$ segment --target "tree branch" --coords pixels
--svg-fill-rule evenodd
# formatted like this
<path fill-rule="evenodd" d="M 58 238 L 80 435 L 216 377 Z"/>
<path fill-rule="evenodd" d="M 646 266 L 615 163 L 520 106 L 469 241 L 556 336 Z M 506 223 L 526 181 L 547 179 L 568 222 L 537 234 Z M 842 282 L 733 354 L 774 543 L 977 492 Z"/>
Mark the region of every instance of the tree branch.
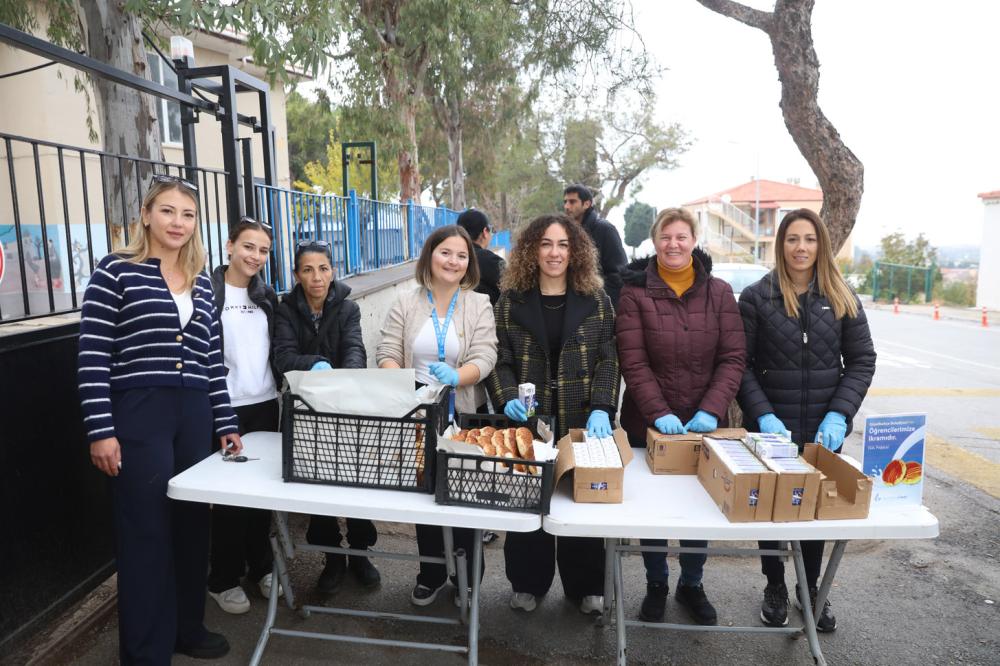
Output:
<path fill-rule="evenodd" d="M 712 11 L 763 31 L 769 35 L 773 27 L 774 13 L 755 9 L 731 0 L 696 0 L 701 4 Z"/>

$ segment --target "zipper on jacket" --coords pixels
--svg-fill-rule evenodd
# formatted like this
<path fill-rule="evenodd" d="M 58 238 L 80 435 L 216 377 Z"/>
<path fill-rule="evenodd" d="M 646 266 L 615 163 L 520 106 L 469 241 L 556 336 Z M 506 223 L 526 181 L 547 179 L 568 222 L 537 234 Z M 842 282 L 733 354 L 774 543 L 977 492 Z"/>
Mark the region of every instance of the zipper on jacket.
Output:
<path fill-rule="evenodd" d="M 810 436 L 806 431 L 806 426 L 808 406 L 809 380 L 808 327 L 809 329 L 809 291 L 806 291 L 800 316 L 803 343 L 801 352 L 802 374 L 802 383 L 800 403 L 800 413 L 799 436 L 805 442 L 805 438 Z"/>

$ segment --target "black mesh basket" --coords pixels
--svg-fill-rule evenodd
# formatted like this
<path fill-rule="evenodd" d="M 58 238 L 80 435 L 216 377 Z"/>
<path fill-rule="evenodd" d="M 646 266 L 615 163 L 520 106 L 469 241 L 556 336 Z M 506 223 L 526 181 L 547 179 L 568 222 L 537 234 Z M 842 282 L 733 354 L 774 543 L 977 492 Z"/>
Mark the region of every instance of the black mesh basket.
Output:
<path fill-rule="evenodd" d="M 481 507 L 500 510 L 548 514 L 553 488 L 555 461 L 544 462 L 437 451 L 437 477 L 435 499 L 437 504 Z M 505 415 L 460 414 L 455 417 L 458 428 L 477 428 L 492 426 L 498 429 L 525 425 L 538 438 L 537 422 L 540 418 L 555 434 L 555 418 L 543 416 L 530 419 L 526 424 L 510 422 Z M 515 473 L 515 464 L 529 465 L 539 470 L 538 474 Z"/>
<path fill-rule="evenodd" d="M 283 397 L 282 432 L 282 475 L 284 481 L 402 490 L 434 493 L 434 474 L 438 433 L 444 431 L 448 424 L 450 389 L 434 403 L 419 405 L 404 417 L 364 416 L 318 412 L 299 396 L 288 392 Z"/>

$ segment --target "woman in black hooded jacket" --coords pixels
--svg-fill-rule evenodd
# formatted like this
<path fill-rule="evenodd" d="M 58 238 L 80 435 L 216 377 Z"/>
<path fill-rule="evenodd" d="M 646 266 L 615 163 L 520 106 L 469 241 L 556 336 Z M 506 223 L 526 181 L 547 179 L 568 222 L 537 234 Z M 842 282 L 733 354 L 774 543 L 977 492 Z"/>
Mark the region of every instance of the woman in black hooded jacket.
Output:
<path fill-rule="evenodd" d="M 281 374 L 294 370 L 328 370 L 342 368 L 365 368 L 368 362 L 362 336 L 359 305 L 349 299 L 350 287 L 334 278 L 330 245 L 325 241 L 302 241 L 296 249 L 293 268 L 297 283 L 291 292 L 285 295 L 276 313 L 274 340 L 275 365 Z M 338 588 L 348 567 L 364 588 L 373 588 L 380 583 L 380 574 L 367 557 L 351 555 L 347 561 L 343 555 L 327 553 L 325 566 L 317 582 L 317 588 L 328 595 Z M 329 516 L 312 516 L 307 534 L 308 543 L 333 547 L 341 547 L 341 535 L 338 518 Z M 347 539 L 350 549 L 366 550 L 376 543 L 377 531 L 371 520 L 347 518 Z"/>
<path fill-rule="evenodd" d="M 740 294 L 739 305 L 746 336 L 747 362 L 738 397 L 744 418 L 744 428 L 760 432 L 785 433 L 802 448 L 806 442 L 817 442 L 838 453 L 874 376 L 876 355 L 865 313 L 858 299 L 840 273 L 835 262 L 828 231 L 817 214 L 805 208 L 788 212 L 778 227 L 775 251 L 776 269 Z M 767 578 L 760 619 L 769 626 L 787 625 L 787 596 L 783 564 L 777 556 L 762 556 L 762 572 Z M 811 605 L 815 603 L 824 546 L 823 541 L 803 541 L 802 550 Z M 818 631 L 833 632 L 837 623 L 827 600 L 816 618 Z M 761 549 L 777 549 L 777 542 L 760 542 Z"/>

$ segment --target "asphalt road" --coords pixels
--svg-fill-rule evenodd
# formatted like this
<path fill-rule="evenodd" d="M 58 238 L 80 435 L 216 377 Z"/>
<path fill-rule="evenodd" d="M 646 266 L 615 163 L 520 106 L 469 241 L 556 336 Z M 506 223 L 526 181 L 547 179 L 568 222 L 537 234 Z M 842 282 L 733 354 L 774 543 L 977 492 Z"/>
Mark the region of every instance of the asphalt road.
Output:
<path fill-rule="evenodd" d="M 924 501 L 941 522 L 941 537 L 925 541 L 859 541 L 850 543 L 830 597 L 840 625 L 835 634 L 820 636 L 824 652 L 830 664 L 1000 664 L 1000 493 L 990 490 L 1000 477 L 1000 329 L 880 311 L 869 313 L 880 359 L 872 391 L 855 425 L 861 430 L 863 415 L 921 411 L 929 415 L 929 442 Z M 615 662 L 614 628 L 598 628 L 564 600 L 558 580 L 537 610 L 528 615 L 510 610 L 500 540 L 487 548 L 487 575 L 483 587 L 480 661 L 484 664 L 606 664 Z M 804 640 L 728 634 L 713 635 L 633 629 L 629 633 L 630 664 L 812 664 Z M 462 664 L 458 656 L 273 637 L 263 660 L 268 664 Z M 705 577 L 706 590 L 718 609 L 722 625 L 756 624 L 763 581 L 756 558 L 717 557 L 708 560 Z M 452 628 L 394 623 L 377 626 L 368 621 L 314 616 L 305 621 L 279 607 L 279 623 L 303 629 L 351 631 L 406 640 L 438 639 L 461 643 L 462 633 Z M 410 562 L 383 561 L 383 587 L 365 594 L 350 581 L 327 602 L 364 609 L 409 611 L 408 596 L 416 570 Z M 264 616 L 264 600 L 252 595 L 253 607 L 246 616 L 226 616 L 209 600 L 206 624 L 228 636 L 234 651 L 219 664 L 246 664 Z M 65 663 L 99 665 L 115 663 L 116 629 L 114 619 L 65 657 Z M 317 554 L 302 554 L 292 565 L 293 584 L 319 602 L 310 588 L 322 564 Z M 626 614 L 636 616 L 644 588 L 642 565 L 635 557 L 626 564 Z M 410 526 L 381 524 L 380 548 L 415 550 Z M 686 622 L 683 610 L 670 598 L 668 620 Z M 848 454 L 860 456 L 860 435 L 852 434 L 845 445 Z M 444 613 L 452 608 L 450 594 L 441 596 L 431 610 Z M 199 663 L 178 657 L 176 664 Z M 293 524 L 301 532 L 304 520 Z"/>

